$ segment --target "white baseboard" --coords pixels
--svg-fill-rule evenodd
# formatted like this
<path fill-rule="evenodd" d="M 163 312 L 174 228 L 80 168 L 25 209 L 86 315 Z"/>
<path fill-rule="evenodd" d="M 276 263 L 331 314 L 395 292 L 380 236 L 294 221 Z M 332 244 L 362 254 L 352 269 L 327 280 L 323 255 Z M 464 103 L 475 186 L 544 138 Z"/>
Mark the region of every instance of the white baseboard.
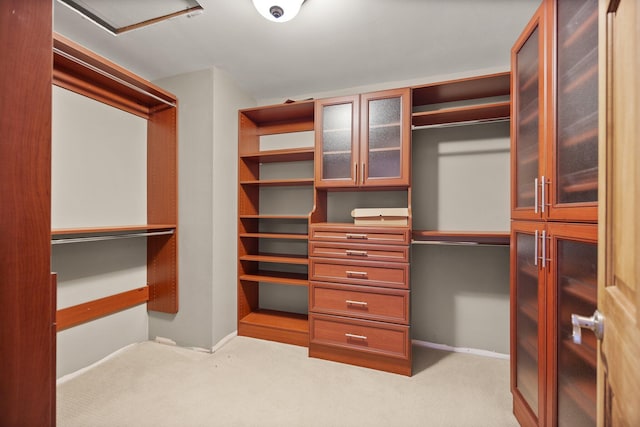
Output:
<path fill-rule="evenodd" d="M 215 344 L 211 349 L 211 353 L 214 353 L 223 347 L 231 340 L 235 337 L 237 336 L 237 330 L 236 330 L 224 337 Z"/>
<path fill-rule="evenodd" d="M 99 360 L 90 365 L 68 374 L 61 377 L 56 380 L 56 386 L 64 383 L 75 378 L 76 377 L 109 360 L 133 346 L 140 344 L 138 343 L 133 343 L 121 348 Z"/>
<path fill-rule="evenodd" d="M 452 352 L 465 353 L 494 358 L 510 360 L 510 355 L 486 350 L 469 348 L 461 347 L 454 347 L 443 344 L 434 343 L 426 341 L 416 340 L 411 340 L 414 345 L 446 351 Z"/>

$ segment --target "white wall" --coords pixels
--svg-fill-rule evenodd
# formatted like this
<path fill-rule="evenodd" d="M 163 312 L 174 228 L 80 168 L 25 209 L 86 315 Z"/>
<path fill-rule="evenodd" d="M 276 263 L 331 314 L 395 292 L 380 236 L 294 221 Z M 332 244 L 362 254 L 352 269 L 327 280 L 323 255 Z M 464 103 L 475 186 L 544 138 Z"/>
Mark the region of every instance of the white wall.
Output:
<path fill-rule="evenodd" d="M 146 120 L 69 91 L 53 86 L 52 146 L 52 228 L 68 228 L 146 224 Z M 52 270 L 58 274 L 57 307 L 61 309 L 146 285 L 146 241 L 142 239 L 125 239 L 121 240 L 52 245 Z M 141 305 L 57 333 L 57 377 L 62 376 L 92 363 L 126 345 L 146 339 L 148 324 L 145 305 Z"/>
<path fill-rule="evenodd" d="M 242 92 L 225 72 L 216 68 L 212 68 L 158 80 L 154 83 L 174 93 L 178 97 L 179 193 L 179 312 L 174 315 L 149 312 L 149 338 L 158 336 L 171 339 L 182 345 L 209 349 L 222 338 L 236 330 L 236 276 L 237 188 L 237 109 L 255 105 L 255 101 Z"/>

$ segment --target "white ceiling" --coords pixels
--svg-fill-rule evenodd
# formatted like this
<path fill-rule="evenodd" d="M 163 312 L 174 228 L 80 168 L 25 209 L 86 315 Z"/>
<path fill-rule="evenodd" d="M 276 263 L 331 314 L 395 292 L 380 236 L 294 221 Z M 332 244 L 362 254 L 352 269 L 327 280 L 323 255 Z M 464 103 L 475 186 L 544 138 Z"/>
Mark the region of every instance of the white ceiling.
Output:
<path fill-rule="evenodd" d="M 539 4 L 541 0 L 306 0 L 298 16 L 292 21 L 285 23 L 272 23 L 262 18 L 253 7 L 251 0 L 198 0 L 204 8 L 204 14 L 190 18 L 183 16 L 116 36 L 110 34 L 54 0 L 54 30 L 144 77 L 151 80 L 215 66 L 230 73 L 239 85 L 256 99 L 284 98 L 376 83 L 409 80 L 427 76 L 438 76 L 492 68 L 508 69 L 511 47 Z M 124 4 L 154 0 L 111 0 Z"/>

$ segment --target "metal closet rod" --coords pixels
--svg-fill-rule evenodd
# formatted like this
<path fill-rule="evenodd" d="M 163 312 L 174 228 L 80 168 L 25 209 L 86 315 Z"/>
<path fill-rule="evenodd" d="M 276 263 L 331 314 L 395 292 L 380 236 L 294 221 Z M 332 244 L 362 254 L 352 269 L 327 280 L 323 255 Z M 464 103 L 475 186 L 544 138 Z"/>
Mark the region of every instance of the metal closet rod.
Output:
<path fill-rule="evenodd" d="M 510 121 L 510 118 L 506 118 L 486 119 L 473 120 L 457 122 L 427 125 L 416 126 L 412 126 L 412 130 L 417 130 L 433 128 L 442 128 L 462 126 L 466 125 L 483 124 Z"/>
<path fill-rule="evenodd" d="M 425 240 L 427 241 L 421 240 L 412 240 L 410 244 L 419 245 L 435 245 L 458 246 L 494 246 L 498 247 L 510 246 L 507 244 L 485 243 L 478 242 L 460 241 L 447 241 Z"/>
<path fill-rule="evenodd" d="M 148 96 L 154 99 L 172 107 L 176 107 L 176 103 L 169 101 L 151 93 L 128 82 L 103 70 L 88 63 L 70 54 L 59 49 L 54 47 L 53 52 L 58 54 L 72 61 L 85 67 L 102 75 L 128 87 L 129 88 Z"/>
<path fill-rule="evenodd" d="M 174 234 L 174 230 L 168 230 L 166 231 L 149 232 L 139 233 L 133 233 L 114 235 L 96 236 L 82 237 L 72 238 L 52 239 L 51 242 L 52 245 L 60 244 L 75 243 L 90 242 L 110 240 L 132 238 L 145 237 L 152 236 L 169 235 Z"/>

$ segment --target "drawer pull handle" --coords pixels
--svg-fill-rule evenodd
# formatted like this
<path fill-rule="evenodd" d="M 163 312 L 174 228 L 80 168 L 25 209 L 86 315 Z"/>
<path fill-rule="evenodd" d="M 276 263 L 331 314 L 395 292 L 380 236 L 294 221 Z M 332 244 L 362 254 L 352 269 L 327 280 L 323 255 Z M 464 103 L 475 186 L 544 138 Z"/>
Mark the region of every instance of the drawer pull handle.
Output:
<path fill-rule="evenodd" d="M 353 334 L 347 333 L 345 333 L 345 337 L 350 338 L 362 340 L 367 340 L 367 336 Z"/>
<path fill-rule="evenodd" d="M 346 255 L 351 256 L 361 256 L 365 257 L 369 255 L 368 254 L 367 251 L 357 250 L 346 250 Z"/>
<path fill-rule="evenodd" d="M 368 235 L 367 234 L 355 233 L 346 233 L 346 238 L 349 239 L 367 239 L 368 237 Z"/>
<path fill-rule="evenodd" d="M 346 271 L 346 273 L 347 277 L 360 278 L 367 278 L 367 272 L 355 271 Z"/>
<path fill-rule="evenodd" d="M 368 306 L 368 303 L 363 301 L 346 300 L 345 302 L 349 305 L 356 305 L 366 307 Z"/>

